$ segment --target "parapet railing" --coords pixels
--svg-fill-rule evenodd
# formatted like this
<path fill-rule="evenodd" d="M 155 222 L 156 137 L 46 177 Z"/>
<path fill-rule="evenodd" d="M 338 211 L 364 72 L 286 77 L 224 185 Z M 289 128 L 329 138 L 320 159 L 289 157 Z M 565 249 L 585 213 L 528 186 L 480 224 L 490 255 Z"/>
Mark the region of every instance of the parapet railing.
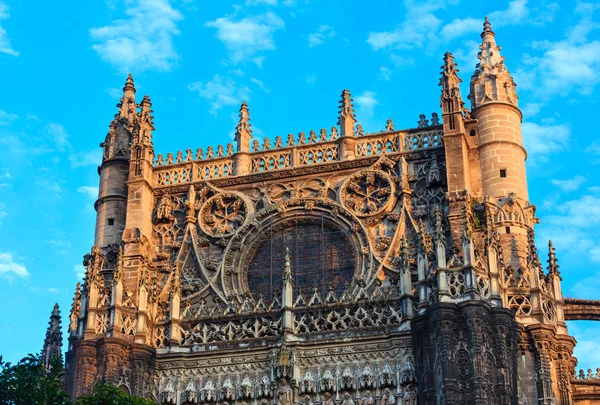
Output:
<path fill-rule="evenodd" d="M 576 372 L 573 376 L 573 380 L 582 381 L 588 381 L 592 382 L 592 381 L 600 384 L 600 368 L 597 368 L 595 373 L 590 369 L 587 370 L 587 374 L 583 369 L 580 369 L 578 373 Z"/>
<path fill-rule="evenodd" d="M 329 163 L 343 160 L 341 145 L 343 138 L 338 135 L 337 128 L 333 127 L 329 133 L 323 128 L 317 136 L 316 131 L 310 131 L 308 137 L 301 131 L 296 138 L 293 134 L 289 134 L 285 143 L 280 136 L 276 137 L 273 144 L 269 138 L 264 138 L 262 145 L 257 139 L 253 141 L 250 152 L 250 173 L 257 173 Z M 203 180 L 221 178 L 236 175 L 235 161 L 236 155 L 230 142 L 224 148 L 221 144 L 215 149 L 209 146 L 206 151 L 198 147 L 194 155 L 193 150 L 180 151 L 175 154 L 168 153 L 165 160 L 164 155 L 158 154 L 154 169 L 156 186 L 167 186 L 188 183 Z M 349 139 L 353 148 L 347 156 L 359 158 L 409 151 L 440 147 L 443 134 L 442 126 L 437 125 L 408 130 L 397 131 L 393 130 L 364 134 L 360 129 Z"/>
<path fill-rule="evenodd" d="M 322 294 L 316 289 L 311 293 L 297 292 L 291 308 L 293 333 L 300 335 L 316 333 L 343 333 L 350 330 L 398 326 L 403 321 L 403 315 L 400 301 L 401 296 L 398 284 L 387 287 L 377 286 L 369 292 L 362 286 L 349 286 L 340 296 L 332 289 Z M 182 346 L 189 346 L 201 344 L 249 340 L 254 339 L 279 338 L 282 333 L 282 323 L 285 310 L 275 294 L 273 302 L 265 303 L 262 297 L 257 301 L 247 296 L 239 305 L 224 307 L 207 307 L 203 302 L 198 305 L 184 306 L 181 322 Z M 158 347 L 165 347 L 168 343 L 159 341 Z"/>

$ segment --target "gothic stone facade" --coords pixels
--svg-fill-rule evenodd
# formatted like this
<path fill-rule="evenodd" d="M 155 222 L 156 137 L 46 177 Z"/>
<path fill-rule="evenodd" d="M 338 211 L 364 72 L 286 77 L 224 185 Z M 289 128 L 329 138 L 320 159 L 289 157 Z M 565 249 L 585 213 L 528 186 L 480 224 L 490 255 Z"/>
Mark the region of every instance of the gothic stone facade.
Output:
<path fill-rule="evenodd" d="M 76 289 L 71 315 L 66 384 L 74 398 L 88 392 L 101 380 L 164 404 L 323 404 L 329 405 L 458 404 L 584 404 L 600 398 L 596 376 L 575 378 L 574 339 L 568 335 L 558 267 L 551 243 L 547 271 L 542 268 L 534 243 L 535 207 L 529 201 L 516 87 L 486 19 L 477 67 L 471 79 L 470 110 L 464 106 L 456 64 L 450 52 L 445 55 L 440 79 L 442 115 L 421 116 L 416 129 L 396 130 L 391 119 L 380 133 L 365 133 L 357 122 L 349 92 L 342 91 L 337 127 L 260 141 L 252 137 L 249 108 L 243 102 L 234 144 L 154 156 L 152 105 L 147 95 L 137 104 L 131 75 L 103 146 L 95 242 L 83 261 L 87 269 L 84 284 Z"/>

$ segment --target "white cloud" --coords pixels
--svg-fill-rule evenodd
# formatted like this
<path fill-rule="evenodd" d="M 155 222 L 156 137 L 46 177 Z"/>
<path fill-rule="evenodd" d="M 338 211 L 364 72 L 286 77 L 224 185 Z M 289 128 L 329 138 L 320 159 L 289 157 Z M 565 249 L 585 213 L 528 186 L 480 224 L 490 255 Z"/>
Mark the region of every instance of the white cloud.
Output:
<path fill-rule="evenodd" d="M 556 186 L 563 191 L 568 192 L 575 191 L 579 189 L 587 180 L 586 178 L 580 175 L 578 175 L 570 179 L 562 180 L 555 179 L 551 180 L 551 183 Z"/>
<path fill-rule="evenodd" d="M 597 230 L 600 225 L 600 197 L 589 194 L 585 194 L 570 200 L 552 203 L 552 214 L 543 216 L 543 220 L 537 229 L 538 238 L 543 241 L 552 240 L 559 254 L 559 258 L 563 263 L 568 262 L 570 266 L 563 266 L 563 272 L 572 272 L 569 276 L 573 278 L 582 276 L 574 273 L 578 266 L 588 266 L 589 262 L 600 263 L 600 243 L 597 237 Z M 570 290 L 575 291 L 581 298 L 592 297 L 585 294 L 585 296 L 573 286 Z M 595 287 L 600 294 L 600 283 Z M 560 256 L 562 251 L 564 255 Z"/>
<path fill-rule="evenodd" d="M 357 97 L 354 97 L 354 101 L 358 111 L 361 117 L 368 118 L 372 116 L 375 108 L 377 104 L 380 104 L 376 98 L 376 93 L 372 91 L 365 91 Z"/>
<path fill-rule="evenodd" d="M 284 28 L 284 22 L 277 15 L 270 11 L 263 14 L 238 20 L 231 16 L 222 17 L 215 20 L 206 22 L 206 26 L 217 29 L 216 37 L 223 42 L 229 53 L 229 57 L 233 63 L 252 61 L 260 67 L 265 57 L 258 54 L 261 52 L 275 50 L 275 45 L 273 37 L 275 31 L 279 30 Z"/>
<path fill-rule="evenodd" d="M 544 106 L 544 104 L 540 103 L 529 103 L 519 107 L 524 117 L 532 117 L 537 115 L 541 110 Z"/>
<path fill-rule="evenodd" d="M 586 375 L 588 369 L 595 370 L 600 362 L 600 341 L 595 338 L 598 334 L 598 324 L 594 321 L 567 321 L 570 336 L 576 337 L 577 343 L 574 349 L 574 356 L 578 358 L 577 370 L 583 369 Z M 598 282 L 597 278 L 589 278 L 586 280 L 590 286 L 598 286 Z M 590 298 L 597 298 L 597 295 Z M 600 293 L 599 289 L 595 290 Z"/>
<path fill-rule="evenodd" d="M 530 14 L 530 10 L 527 5 L 528 0 L 514 0 L 509 2 L 507 10 L 502 10 L 491 12 L 488 16 L 491 22 L 496 26 L 503 26 L 507 25 L 518 24 L 525 20 Z"/>
<path fill-rule="evenodd" d="M 600 198 L 592 195 L 583 195 L 577 199 L 568 201 L 556 207 L 557 215 L 546 216 L 545 219 L 548 224 L 559 226 L 568 226 L 576 228 L 591 228 L 600 225 Z"/>
<path fill-rule="evenodd" d="M 269 94 L 270 90 L 266 88 L 265 83 L 260 80 L 255 78 L 251 78 L 250 81 L 255 84 L 261 89 L 265 92 Z"/>
<path fill-rule="evenodd" d="M 447 6 L 456 4 L 456 1 L 442 0 L 419 1 L 415 0 L 403 0 L 406 10 L 405 19 L 391 31 L 375 32 L 369 33 L 367 41 L 374 50 L 408 50 L 416 48 L 423 48 L 434 49 L 442 42 L 447 43 L 456 38 L 481 32 L 483 28 L 483 19 L 470 17 L 456 18 L 443 25 L 441 19 L 437 17 L 436 13 L 446 11 Z M 528 4 L 528 0 L 512 0 L 508 4 L 506 9 L 491 11 L 488 15 L 494 27 L 498 27 L 506 25 L 525 24 L 542 24 L 552 20 L 558 7 L 557 3 L 532 6 Z M 475 51 L 474 57 L 478 54 Z"/>
<path fill-rule="evenodd" d="M 566 149 L 571 135 L 571 128 L 566 124 L 544 125 L 528 122 L 522 123 L 522 130 L 524 146 L 528 153 L 528 164 L 535 164 L 542 162 L 546 162 L 550 153 L 556 152 L 562 149 Z"/>
<path fill-rule="evenodd" d="M 555 42 L 546 40 L 532 43 L 532 49 L 535 55 L 525 55 L 522 66 L 515 71 L 517 82 L 525 89 L 530 90 L 544 98 L 557 94 L 566 95 L 573 90 L 583 94 L 592 94 L 595 88 L 600 82 L 600 77 L 597 73 L 600 68 L 600 40 L 595 39 L 598 34 L 592 32 L 600 29 L 600 24 L 593 21 L 591 15 L 584 14 L 579 22 L 568 30 L 563 39 Z"/>
<path fill-rule="evenodd" d="M 168 71 L 175 67 L 180 58 L 173 46 L 173 36 L 180 34 L 176 23 L 184 18 L 178 10 L 173 8 L 169 0 L 126 0 L 125 19 L 114 20 L 110 25 L 90 30 L 91 38 L 100 42 L 92 46 L 102 59 L 118 68 L 121 72 L 128 72 L 134 69 L 138 71 L 153 69 L 161 71 Z"/>
<path fill-rule="evenodd" d="M 406 50 L 423 47 L 427 43 L 437 42 L 437 35 L 441 20 L 436 17 L 432 12 L 424 13 L 419 16 L 416 9 L 421 9 L 417 7 L 407 9 L 407 18 L 392 31 L 374 32 L 369 33 L 367 41 L 375 51 L 388 48 Z M 405 4 L 410 2 L 405 0 Z"/>
<path fill-rule="evenodd" d="M 489 19 L 492 25 L 492 28 L 512 25 L 525 24 L 533 24 L 537 25 L 546 23 L 552 21 L 558 8 L 558 4 L 554 3 L 550 4 L 530 5 L 528 0 L 514 0 L 509 2 L 507 9 L 493 11 L 488 14 Z M 467 17 L 465 18 L 457 18 L 445 25 L 441 30 L 441 35 L 444 40 L 448 42 L 456 38 L 481 32 L 483 28 L 483 20 L 480 18 Z"/>
<path fill-rule="evenodd" d="M 83 194 L 88 198 L 94 200 L 98 199 L 98 187 L 92 186 L 79 186 L 77 190 L 78 192 Z"/>
<path fill-rule="evenodd" d="M 441 31 L 441 35 L 445 41 L 450 41 L 455 38 L 468 34 L 479 32 L 482 30 L 482 20 L 480 19 L 468 17 L 469 18 L 458 18 L 447 24 L 443 27 Z"/>
<path fill-rule="evenodd" d="M 47 133 L 51 136 L 55 144 L 59 151 L 64 151 L 70 148 L 70 145 L 68 139 L 68 135 L 65 128 L 61 125 L 56 123 L 48 123 L 45 129 Z"/>
<path fill-rule="evenodd" d="M 0 125 L 5 126 L 3 125 L 8 125 L 13 121 L 17 119 L 19 117 L 15 114 L 9 113 L 3 110 L 0 110 Z"/>
<path fill-rule="evenodd" d="M 80 280 L 81 280 L 85 277 L 86 269 L 82 264 L 76 264 L 78 265 L 74 265 L 74 271 L 77 279 Z"/>
<path fill-rule="evenodd" d="M 313 47 L 322 44 L 327 38 L 331 38 L 335 36 L 335 32 L 332 27 L 326 25 L 322 25 L 318 28 L 317 32 L 309 34 L 308 39 L 309 43 L 309 47 Z"/>
<path fill-rule="evenodd" d="M 8 54 L 14 56 L 18 56 L 19 52 L 14 50 L 12 47 L 6 31 L 1 25 L 0 27 L 0 53 Z M 0 21 L 8 19 L 10 15 L 8 11 L 8 6 L 2 1 L 0 1 Z"/>
<path fill-rule="evenodd" d="M 69 155 L 69 160 L 72 168 L 80 167 L 91 166 L 96 166 L 101 164 L 102 160 L 102 150 L 98 148 L 93 150 L 87 151 L 76 152 Z"/>
<path fill-rule="evenodd" d="M 12 253 L 6 252 L 0 252 L 0 276 L 3 276 L 11 278 L 16 276 L 17 277 L 24 278 L 29 276 L 29 273 L 26 268 L 24 264 L 18 263 L 15 260 Z"/>
<path fill-rule="evenodd" d="M 379 78 L 383 80 L 390 81 L 391 79 L 391 71 L 389 68 L 381 66 L 379 72 Z"/>
<path fill-rule="evenodd" d="M 217 74 L 209 81 L 204 83 L 199 81 L 197 82 L 191 83 L 187 86 L 189 90 L 198 92 L 201 97 L 211 102 L 211 113 L 216 114 L 222 107 L 241 104 L 242 101 L 249 101 L 250 91 L 247 86 L 239 86 L 235 81 L 228 77 L 224 78 Z"/>

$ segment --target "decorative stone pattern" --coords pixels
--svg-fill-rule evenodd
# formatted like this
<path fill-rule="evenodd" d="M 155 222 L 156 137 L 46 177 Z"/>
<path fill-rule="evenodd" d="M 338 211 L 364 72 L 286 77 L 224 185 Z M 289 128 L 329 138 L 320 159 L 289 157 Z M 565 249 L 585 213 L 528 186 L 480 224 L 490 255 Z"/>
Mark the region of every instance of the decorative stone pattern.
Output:
<path fill-rule="evenodd" d="M 421 115 L 413 128 L 398 131 L 390 118 L 380 132 L 366 134 L 356 115 L 349 90 L 342 91 L 336 127 L 262 139 L 253 138 L 249 106 L 242 102 L 233 144 L 155 155 L 152 141 L 153 119 L 149 97 L 136 104 L 133 78 L 127 78 L 119 108 L 103 145 L 95 244 L 84 258 L 85 283 L 77 286 L 69 319 L 69 342 L 65 383 L 74 398 L 90 392 L 98 380 L 164 404 L 268 405 L 531 404 L 588 404 L 600 400 L 598 373 L 575 375 L 574 339 L 568 335 L 565 319 L 596 319 L 598 302 L 562 298 L 558 260 L 550 241 L 547 268 L 543 268 L 535 242 L 535 207 L 528 200 L 520 113 L 514 84 L 487 19 L 482 35 L 480 63 L 471 79 L 471 110 L 465 107 L 460 91 L 459 69 L 451 53 L 444 54 L 440 82 L 441 114 Z M 43 353 L 60 352 L 57 316 L 53 313 Z"/>

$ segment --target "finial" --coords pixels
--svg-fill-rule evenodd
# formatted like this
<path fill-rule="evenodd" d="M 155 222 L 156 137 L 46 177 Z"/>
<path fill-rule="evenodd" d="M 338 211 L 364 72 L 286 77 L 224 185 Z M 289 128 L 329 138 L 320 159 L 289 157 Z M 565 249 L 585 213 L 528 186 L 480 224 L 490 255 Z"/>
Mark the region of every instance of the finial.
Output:
<path fill-rule="evenodd" d="M 482 39 L 485 35 L 490 35 L 495 36 L 495 33 L 492 31 L 490 21 L 489 23 L 489 19 L 486 15 L 485 20 L 483 26 L 484 28 L 482 33 L 481 34 Z"/>
<path fill-rule="evenodd" d="M 123 89 L 124 92 L 128 91 L 132 91 L 134 94 L 136 91 L 134 84 L 134 81 L 131 73 L 129 73 L 124 86 Z"/>
<path fill-rule="evenodd" d="M 340 134 L 342 137 L 347 136 L 354 136 L 354 124 L 357 122 L 354 109 L 353 100 L 348 89 L 344 89 L 341 94 L 341 99 L 339 103 L 340 104 L 339 109 L 338 125 L 340 126 Z"/>
<path fill-rule="evenodd" d="M 560 275 L 559 269 L 559 265 L 558 265 L 554 246 L 552 240 L 549 240 L 548 247 L 548 272 L 549 274 L 553 274 Z"/>

